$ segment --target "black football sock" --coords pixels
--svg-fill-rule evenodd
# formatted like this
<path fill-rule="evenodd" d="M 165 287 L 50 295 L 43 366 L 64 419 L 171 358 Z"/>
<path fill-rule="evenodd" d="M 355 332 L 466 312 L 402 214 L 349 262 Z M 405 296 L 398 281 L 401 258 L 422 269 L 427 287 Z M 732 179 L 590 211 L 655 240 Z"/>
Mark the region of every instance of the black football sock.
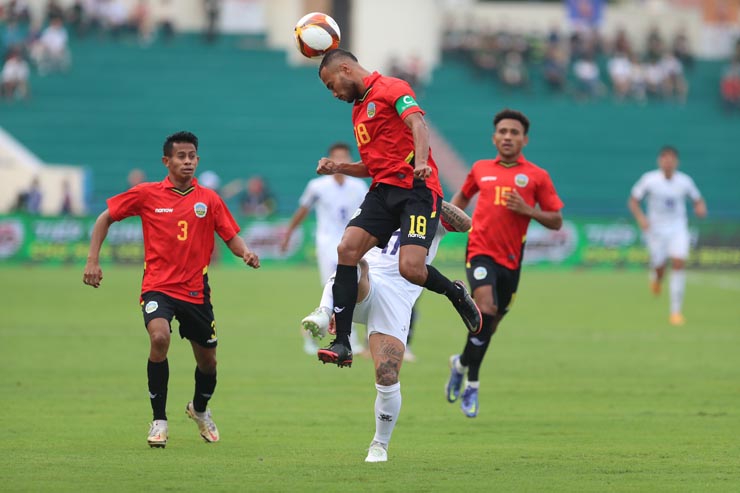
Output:
<path fill-rule="evenodd" d="M 199 368 L 196 365 L 195 374 L 195 391 L 193 399 L 193 406 L 195 410 L 200 413 L 205 412 L 208 402 L 214 393 L 217 381 L 216 373 L 209 375 L 201 372 Z"/>
<path fill-rule="evenodd" d="M 478 381 L 479 377 L 479 370 L 493 335 L 494 316 L 487 314 L 482 314 L 482 328 L 480 333 L 476 335 L 469 334 L 464 350 L 460 358 L 460 364 L 464 366 L 468 367 L 467 378 L 470 381 Z"/>
<path fill-rule="evenodd" d="M 166 359 L 161 362 L 156 363 L 148 360 L 147 370 L 148 378 L 148 385 L 150 396 L 150 401 L 153 412 L 153 420 L 167 420 L 166 411 L 167 390 L 168 386 L 169 372 L 168 360 Z"/>
<path fill-rule="evenodd" d="M 358 291 L 357 266 L 342 265 L 338 265 L 332 290 L 334 301 L 334 311 L 336 330 L 336 340 L 349 345 L 349 336 L 351 332 L 352 319 Z"/>
<path fill-rule="evenodd" d="M 445 295 L 449 297 L 452 296 L 455 291 L 454 284 L 434 267 L 430 265 L 426 265 L 428 274 L 426 281 L 423 283 L 423 287 L 436 293 Z"/>

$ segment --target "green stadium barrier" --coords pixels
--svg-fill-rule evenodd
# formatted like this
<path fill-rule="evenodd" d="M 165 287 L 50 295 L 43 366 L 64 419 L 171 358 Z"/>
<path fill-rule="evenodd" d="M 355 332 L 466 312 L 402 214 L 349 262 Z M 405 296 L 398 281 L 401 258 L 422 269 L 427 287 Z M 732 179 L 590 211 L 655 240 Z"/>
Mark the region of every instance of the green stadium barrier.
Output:
<path fill-rule="evenodd" d="M 643 268 L 647 262 L 647 253 L 642 243 L 641 233 L 633 223 L 623 219 L 578 218 L 566 220 L 561 231 L 550 231 L 535 223 L 529 228 L 524 264 L 543 267 L 586 268 Z M 45 265 L 84 264 L 87 256 L 90 233 L 95 220 L 93 217 L 40 217 L 21 215 L 0 216 L 0 265 L 21 264 L 41 264 Z M 315 249 L 312 234 L 315 225 L 309 221 L 295 232 L 285 255 L 280 250 L 280 243 L 289 218 L 259 221 L 240 221 L 242 235 L 250 247 L 258 253 L 264 264 L 294 266 L 298 264 L 313 264 L 315 256 Z M 740 223 L 733 221 L 701 221 L 691 227 L 692 248 L 689 266 L 696 268 L 740 268 Z M 130 218 L 112 225 L 101 252 L 101 264 L 141 264 L 143 260 L 143 243 L 139 218 Z M 465 256 L 466 235 L 450 233 L 442 241 L 434 263 L 440 264 L 459 264 Z M 222 241 L 218 241 L 213 262 L 228 266 L 238 266 L 242 261 L 233 256 Z"/>

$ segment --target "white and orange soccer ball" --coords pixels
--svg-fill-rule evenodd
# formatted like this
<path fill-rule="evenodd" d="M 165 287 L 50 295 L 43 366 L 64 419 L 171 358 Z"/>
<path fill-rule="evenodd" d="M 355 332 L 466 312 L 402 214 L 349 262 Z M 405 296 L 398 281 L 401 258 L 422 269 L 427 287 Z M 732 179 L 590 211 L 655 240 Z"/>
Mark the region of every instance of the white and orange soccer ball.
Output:
<path fill-rule="evenodd" d="M 317 58 L 322 56 L 331 50 L 338 48 L 341 39 L 340 28 L 333 18 L 326 14 L 317 12 L 313 12 L 305 15 L 298 21 L 295 27 L 294 32 L 297 47 L 301 54 L 309 58 Z"/>

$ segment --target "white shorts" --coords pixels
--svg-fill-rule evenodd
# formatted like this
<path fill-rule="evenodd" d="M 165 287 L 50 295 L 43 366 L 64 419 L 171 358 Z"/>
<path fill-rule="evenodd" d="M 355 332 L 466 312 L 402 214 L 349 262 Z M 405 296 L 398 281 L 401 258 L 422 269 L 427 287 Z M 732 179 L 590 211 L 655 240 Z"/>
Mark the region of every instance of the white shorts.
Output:
<path fill-rule="evenodd" d="M 414 302 L 409 300 L 408 293 L 398 287 L 397 280 L 395 283 L 381 275 L 374 275 L 370 271 L 370 290 L 366 298 L 355 306 L 353 322 L 366 325 L 368 336 L 374 333 L 389 335 L 399 340 L 406 346 L 412 310 Z"/>
<path fill-rule="evenodd" d="M 687 228 L 683 227 L 670 228 L 648 231 L 645 236 L 650 256 L 650 262 L 652 267 L 659 267 L 665 265 L 668 259 L 677 259 L 686 260 L 689 255 L 690 236 Z"/>

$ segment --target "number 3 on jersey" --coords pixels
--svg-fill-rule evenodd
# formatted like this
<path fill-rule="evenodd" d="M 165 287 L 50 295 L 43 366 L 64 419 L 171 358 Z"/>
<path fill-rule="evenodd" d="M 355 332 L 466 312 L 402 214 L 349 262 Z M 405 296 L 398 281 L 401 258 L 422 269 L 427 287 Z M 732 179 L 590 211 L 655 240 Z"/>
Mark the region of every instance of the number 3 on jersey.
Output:
<path fill-rule="evenodd" d="M 369 133 L 365 124 L 361 123 L 354 127 L 354 132 L 356 139 L 358 147 L 360 147 L 369 143 L 371 139 Z"/>
<path fill-rule="evenodd" d="M 177 235 L 177 239 L 181 241 L 183 241 L 187 240 L 188 236 L 188 225 L 187 221 L 181 220 L 182 221 L 178 221 L 177 225 L 180 229 L 180 233 Z"/>

